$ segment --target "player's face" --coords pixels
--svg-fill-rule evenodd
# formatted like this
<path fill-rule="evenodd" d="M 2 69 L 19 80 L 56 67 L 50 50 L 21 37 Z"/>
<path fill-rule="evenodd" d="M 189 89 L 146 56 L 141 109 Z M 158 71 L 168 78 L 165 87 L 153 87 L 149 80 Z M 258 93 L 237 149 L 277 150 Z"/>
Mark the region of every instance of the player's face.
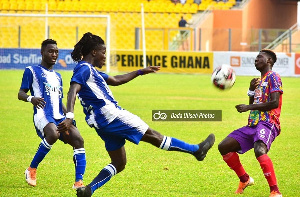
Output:
<path fill-rule="evenodd" d="M 257 55 L 257 56 L 255 60 L 255 66 L 257 70 L 262 71 L 265 67 L 265 66 L 269 65 L 267 63 L 268 57 L 265 53 L 261 52 Z"/>
<path fill-rule="evenodd" d="M 55 64 L 58 57 L 58 49 L 56 44 L 48 44 L 44 49 L 43 51 L 42 49 L 42 61 L 46 63 L 47 65 L 51 66 Z"/>
<path fill-rule="evenodd" d="M 94 66 L 99 68 L 103 68 L 101 67 L 105 64 L 106 58 L 106 49 L 105 45 L 100 45 L 102 46 L 98 46 L 100 47 L 96 49 L 96 52 L 94 62 Z"/>

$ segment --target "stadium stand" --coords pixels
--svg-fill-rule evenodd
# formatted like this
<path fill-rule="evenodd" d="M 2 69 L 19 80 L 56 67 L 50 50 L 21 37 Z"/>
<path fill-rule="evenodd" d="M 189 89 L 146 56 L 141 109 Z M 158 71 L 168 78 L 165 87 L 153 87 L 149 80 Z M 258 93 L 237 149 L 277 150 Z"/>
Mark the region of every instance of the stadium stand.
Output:
<path fill-rule="evenodd" d="M 121 0 L 107 1 L 85 0 L 34 0 L 30 1 L 20 0 L 1 0 L 0 5 L 0 13 L 39 13 L 44 14 L 47 5 L 49 13 L 62 14 L 109 14 L 111 17 L 111 27 L 114 32 L 111 36 L 111 40 L 115 42 L 116 49 L 135 49 L 135 27 L 141 27 L 141 20 L 140 11 L 142 2 L 144 6 L 145 16 L 145 26 L 147 29 L 152 28 L 151 34 L 146 31 L 147 47 L 150 50 L 160 50 L 166 48 L 164 41 L 166 35 L 165 28 L 178 28 L 178 22 L 181 16 L 188 20 L 192 19 L 193 15 L 206 9 L 229 9 L 235 4 L 235 0 L 230 0 L 226 3 L 220 2 L 217 3 L 212 0 L 203 0 L 200 5 L 195 4 L 193 0 L 189 0 L 183 5 L 179 3 L 175 4 L 168 0 Z M 16 17 L 3 17 L 0 21 L 0 47 L 7 48 L 17 47 L 26 48 L 34 48 L 39 47 L 40 40 L 44 39 L 44 20 L 40 18 Z M 59 20 L 55 19 L 49 19 L 49 33 L 50 37 L 57 40 L 61 48 L 72 48 L 76 42 L 77 37 L 89 30 L 105 37 L 105 24 L 97 22 L 91 18 L 80 19 L 66 18 L 60 18 Z M 178 30 L 170 32 L 173 37 L 178 34 Z M 20 36 L 20 42 L 17 40 Z M 9 42 L 3 42 L 5 40 Z"/>

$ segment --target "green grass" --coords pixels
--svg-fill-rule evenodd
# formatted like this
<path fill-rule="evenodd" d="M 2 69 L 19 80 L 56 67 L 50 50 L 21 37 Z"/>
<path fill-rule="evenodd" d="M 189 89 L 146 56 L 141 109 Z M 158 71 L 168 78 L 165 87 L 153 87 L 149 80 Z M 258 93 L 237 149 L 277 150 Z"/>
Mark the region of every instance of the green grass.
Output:
<path fill-rule="evenodd" d="M 216 143 L 203 162 L 199 162 L 192 156 L 184 153 L 164 151 L 142 142 L 138 146 L 131 143 L 126 143 L 127 157 L 128 162 L 125 170 L 111 179 L 106 185 L 95 192 L 94 196 L 113 196 L 117 197 L 130 196 L 164 196 L 168 197 L 205 196 L 233 196 L 239 180 L 234 173 L 224 162 L 217 149 L 217 144 L 233 130 L 245 125 L 247 121 L 248 113 L 239 114 L 234 108 L 235 104 L 247 103 L 248 99 L 246 94 L 251 77 L 237 77 L 236 83 L 230 91 L 219 91 L 210 85 L 210 75 L 156 74 L 142 76 L 122 86 L 111 88 L 116 99 L 122 107 L 141 117 L 149 126 L 165 135 L 175 137 L 191 143 L 199 143 L 211 132 L 216 135 Z M 72 160 L 73 151 L 71 147 L 58 141 L 38 168 L 38 187 L 30 187 L 25 182 L 23 173 L 30 163 L 41 140 L 36 135 L 32 120 L 32 104 L 18 101 L 17 96 L 22 77 L 23 70 L 0 70 L 0 178 L 0 196 L 66 196 L 64 197 L 75 196 L 75 191 L 71 189 L 74 179 L 74 166 Z M 282 134 L 275 140 L 269 153 L 274 165 L 280 189 L 284 196 L 298 196 L 300 186 L 299 181 L 299 121 L 300 107 L 299 103 L 300 93 L 299 88 L 300 78 L 282 78 L 284 91 L 281 119 Z M 85 145 L 87 157 L 87 167 L 85 177 L 85 183 L 89 183 L 110 160 L 104 148 L 104 144 L 93 129 L 89 128 L 85 123 L 81 105 L 77 101 L 75 109 L 75 115 L 78 127 L 85 140 Z M 223 120 L 219 122 L 152 122 L 151 111 L 157 109 L 171 110 L 190 109 L 202 110 L 209 109 L 223 111 Z M 269 196 L 269 188 L 252 150 L 240 156 L 245 169 L 255 180 L 255 185 L 245 190 L 244 197 Z M 64 81 L 64 94 L 66 98 L 72 71 L 61 71 Z"/>

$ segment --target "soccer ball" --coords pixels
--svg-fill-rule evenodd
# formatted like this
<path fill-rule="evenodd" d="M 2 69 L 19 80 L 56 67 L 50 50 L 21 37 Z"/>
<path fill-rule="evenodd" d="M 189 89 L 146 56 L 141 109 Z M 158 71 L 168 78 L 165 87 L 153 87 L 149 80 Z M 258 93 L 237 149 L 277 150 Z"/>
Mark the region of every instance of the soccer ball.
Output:
<path fill-rule="evenodd" d="M 222 90 L 231 88 L 234 84 L 236 79 L 235 72 L 231 66 L 226 64 L 222 64 L 222 65 L 216 68 L 213 72 L 211 78 L 211 80 L 214 86 Z"/>

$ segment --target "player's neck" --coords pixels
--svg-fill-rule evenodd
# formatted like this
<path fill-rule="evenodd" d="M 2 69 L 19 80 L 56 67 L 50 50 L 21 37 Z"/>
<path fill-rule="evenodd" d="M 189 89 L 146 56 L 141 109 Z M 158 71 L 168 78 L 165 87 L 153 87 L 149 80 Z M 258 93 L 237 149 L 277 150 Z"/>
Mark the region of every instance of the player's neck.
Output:
<path fill-rule="evenodd" d="M 41 62 L 41 65 L 45 68 L 49 70 L 52 70 L 54 65 L 50 65 L 44 62 Z"/>
<path fill-rule="evenodd" d="M 264 77 L 266 74 L 267 73 L 273 70 L 270 68 L 267 69 L 263 70 L 261 73 L 261 77 Z"/>

